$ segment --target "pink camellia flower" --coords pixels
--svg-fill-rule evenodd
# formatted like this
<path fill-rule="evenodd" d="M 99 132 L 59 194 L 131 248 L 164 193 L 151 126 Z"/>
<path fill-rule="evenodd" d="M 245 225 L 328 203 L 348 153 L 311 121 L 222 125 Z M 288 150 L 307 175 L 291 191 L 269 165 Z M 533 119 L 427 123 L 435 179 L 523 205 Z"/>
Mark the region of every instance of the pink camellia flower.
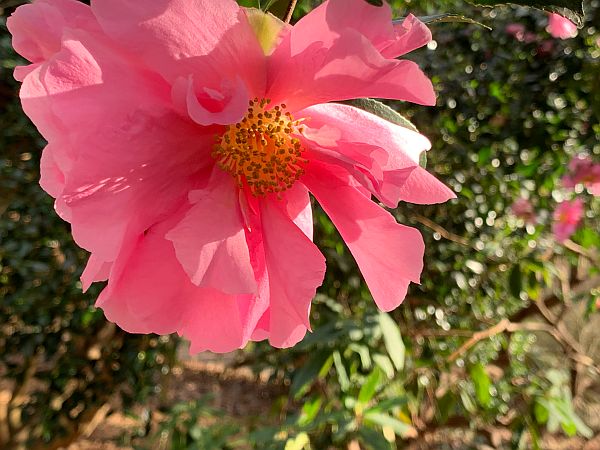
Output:
<path fill-rule="evenodd" d="M 517 217 L 523 219 L 527 223 L 535 224 L 537 221 L 535 211 L 531 202 L 527 199 L 521 197 L 514 202 L 511 206 L 511 210 L 513 214 Z"/>
<path fill-rule="evenodd" d="M 568 19 L 558 14 L 551 13 L 549 16 L 549 20 L 548 25 L 546 29 L 553 37 L 563 39 L 568 39 L 577 36 L 578 32 L 577 26 L 572 22 Z"/>
<path fill-rule="evenodd" d="M 390 6 L 375 7 L 362 0 L 328 0 L 292 27 L 255 9 L 242 9 L 232 0 L 92 0 L 90 7 L 73 0 L 39 0 L 19 8 L 8 21 L 15 49 L 33 64 L 16 69 L 15 76 L 23 82 L 21 93 L 23 108 L 49 142 L 42 155 L 41 186 L 56 199 L 56 212 L 71 224 L 75 241 L 92 254 L 81 279 L 86 290 L 94 281 L 109 280 L 97 303 L 109 319 L 131 333 L 178 333 L 192 340 L 191 351 L 227 352 L 244 346 L 250 340 L 269 340 L 274 347 L 289 347 L 301 340 L 309 327 L 309 307 L 326 269 L 324 258 L 312 241 L 313 223 L 309 191 L 333 220 L 357 261 L 378 307 L 387 311 L 400 305 L 411 282 L 418 284 L 423 265 L 424 242 L 418 230 L 396 223 L 393 216 L 371 200 L 372 195 L 389 208 L 401 201 L 428 204 L 452 199 L 454 194 L 419 165 L 419 155 L 431 146 L 424 136 L 351 106 L 330 102 L 362 97 L 383 97 L 433 106 L 436 98 L 431 83 L 414 62 L 395 59 L 431 41 L 428 28 L 413 16 L 393 26 Z"/>
<path fill-rule="evenodd" d="M 569 164 L 569 174 L 564 176 L 562 180 L 563 187 L 573 188 L 578 184 L 582 184 L 587 188 L 589 192 L 596 196 L 600 196 L 600 163 L 594 163 L 590 157 L 580 155 L 573 158 Z"/>
<path fill-rule="evenodd" d="M 553 217 L 554 220 L 552 228 L 556 239 L 560 242 L 567 240 L 578 228 L 584 213 L 583 201 L 579 197 L 577 199 L 560 203 L 554 212 Z"/>
<path fill-rule="evenodd" d="M 517 23 L 509 23 L 505 28 L 505 32 L 520 41 L 524 40 L 525 31 L 526 33 L 526 28 L 523 24 Z"/>
<path fill-rule="evenodd" d="M 536 34 L 527 31 L 526 27 L 524 25 L 517 23 L 511 23 L 506 26 L 505 31 L 508 34 L 512 36 L 519 41 L 527 43 L 531 43 L 537 40 Z"/>

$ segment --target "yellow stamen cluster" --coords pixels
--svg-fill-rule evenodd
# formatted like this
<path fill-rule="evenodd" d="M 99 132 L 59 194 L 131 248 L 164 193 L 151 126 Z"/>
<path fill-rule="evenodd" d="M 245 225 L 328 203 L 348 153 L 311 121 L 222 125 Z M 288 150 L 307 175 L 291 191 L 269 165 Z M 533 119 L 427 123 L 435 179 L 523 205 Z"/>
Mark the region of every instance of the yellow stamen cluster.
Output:
<path fill-rule="evenodd" d="M 253 195 L 258 197 L 274 193 L 280 193 L 290 188 L 304 173 L 304 165 L 309 162 L 302 157 L 303 151 L 300 140 L 291 136 L 301 131 L 299 121 L 294 121 L 285 104 L 278 105 L 272 108 L 268 99 L 250 101 L 247 114 L 239 123 L 229 126 L 223 135 L 217 136 L 217 143 L 212 154 L 220 168 L 230 173 L 236 180 L 240 188 L 247 187 Z"/>

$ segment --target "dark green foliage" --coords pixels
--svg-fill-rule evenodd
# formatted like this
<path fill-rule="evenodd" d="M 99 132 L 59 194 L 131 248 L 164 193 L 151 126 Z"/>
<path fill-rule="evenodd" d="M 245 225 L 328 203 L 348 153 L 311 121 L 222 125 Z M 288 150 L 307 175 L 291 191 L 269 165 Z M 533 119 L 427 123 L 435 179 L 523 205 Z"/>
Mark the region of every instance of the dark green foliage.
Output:
<path fill-rule="evenodd" d="M 478 10 L 458 0 L 443 2 L 412 1 L 413 13 L 423 16 L 455 11 L 494 26 L 492 31 L 465 24 L 432 24 L 438 50 L 422 49 L 411 56 L 432 76 L 440 95 L 436 109 L 391 103 L 433 142 L 427 167 L 453 188 L 459 198 L 444 205 L 420 206 L 402 204 L 394 213 L 402 223 L 421 228 L 428 247 L 421 287 L 413 286 L 405 304 L 391 315 L 379 314 L 350 254 L 329 219 L 316 207 L 316 241 L 329 260 L 326 280 L 315 303 L 312 318 L 314 332 L 292 350 L 277 351 L 262 343 L 249 346 L 243 355 L 257 373 L 265 369 L 290 386 L 289 396 L 276 411 L 281 427 L 256 426 L 242 439 L 233 433 L 228 419 L 202 403 L 174 407 L 162 428 L 175 448 L 287 448 L 346 448 L 353 440 L 370 450 L 402 448 L 401 441 L 446 426 L 484 431 L 489 425 L 508 428 L 515 448 L 542 448 L 538 441 L 545 429 L 589 437 L 592 416 L 573 404 L 573 396 L 585 401 L 584 393 L 573 390 L 589 369 L 573 363 L 574 351 L 555 341 L 544 353 L 540 349 L 541 334 L 517 329 L 534 319 L 548 326 L 534 305 L 543 297 L 556 314 L 584 305 L 590 320 L 597 316 L 594 293 L 577 287 L 598 276 L 598 269 L 585 254 L 596 256 L 600 249 L 598 201 L 586 196 L 587 218 L 573 240 L 584 249 L 578 253 L 556 243 L 550 236 L 550 216 L 560 196 L 559 181 L 571 156 L 584 152 L 600 156 L 600 51 L 592 24 L 600 23 L 598 1 L 591 2 L 587 24 L 575 40 L 552 41 L 544 30 L 545 14 L 526 9 Z M 19 109 L 10 70 L 17 64 L 2 21 L 0 41 L 0 263 L 0 375 L 19 386 L 32 379 L 23 396 L 16 395 L 10 407 L 20 412 L 24 433 L 7 448 L 48 448 L 71 440 L 98 409 L 116 395 L 130 403 L 158 390 L 159 374 L 168 373 L 173 347 L 169 338 L 129 336 L 115 328 L 91 305 L 100 288 L 83 295 L 77 280 L 87 256 L 71 242 L 68 226 L 54 215 L 51 200 L 37 185 L 40 150 L 44 144 Z M 526 225 L 510 215 L 509 206 L 520 196 L 529 195 L 540 216 L 537 225 Z M 506 24 L 521 22 L 535 35 L 531 42 L 520 42 L 504 32 Z M 284 9 L 287 1 L 247 1 L 246 5 Z M 320 2 L 302 0 L 296 9 L 295 20 Z M 477 332 L 489 332 L 471 346 L 462 347 Z M 506 320 L 517 327 L 489 331 Z M 477 443 L 490 444 L 483 432 Z M 600 355 L 590 355 L 596 365 L 600 364 Z M 408 12 L 397 10 L 396 18 Z"/>

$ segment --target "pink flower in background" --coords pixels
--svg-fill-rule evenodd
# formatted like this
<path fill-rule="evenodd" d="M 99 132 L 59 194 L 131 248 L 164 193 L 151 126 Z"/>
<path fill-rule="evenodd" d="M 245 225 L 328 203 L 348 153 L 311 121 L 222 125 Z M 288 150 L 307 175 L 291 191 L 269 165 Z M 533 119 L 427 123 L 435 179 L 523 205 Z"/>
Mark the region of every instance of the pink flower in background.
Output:
<path fill-rule="evenodd" d="M 512 204 L 511 209 L 512 213 L 517 217 L 523 219 L 527 223 L 535 224 L 537 221 L 535 211 L 531 203 L 528 199 L 523 198 L 519 198 Z"/>
<path fill-rule="evenodd" d="M 224 352 L 242 347 L 250 340 L 268 339 L 274 347 L 288 347 L 302 339 L 309 327 L 310 303 L 325 274 L 324 258 L 312 241 L 313 225 L 309 190 L 332 219 L 357 261 L 378 307 L 387 311 L 400 305 L 411 282 L 418 283 L 423 265 L 424 244 L 419 231 L 396 223 L 392 215 L 370 200 L 372 195 L 390 208 L 402 201 L 427 204 L 447 201 L 455 195 L 418 164 L 420 154 L 431 146 L 422 135 L 350 106 L 330 102 L 362 97 L 381 97 L 431 105 L 435 103 L 434 87 L 414 62 L 396 58 L 428 43 L 432 37 L 427 27 L 413 16 L 393 26 L 390 6 L 375 7 L 362 0 L 328 0 L 292 27 L 261 11 L 241 8 L 232 0 L 92 0 L 91 8 L 73 0 L 39 0 L 19 8 L 8 22 L 15 49 L 32 63 L 14 72 L 23 83 L 21 96 L 23 108 L 49 143 L 42 155 L 42 187 L 56 199 L 55 210 L 71 224 L 75 242 L 92 253 L 82 278 L 85 290 L 94 281 L 109 280 L 97 303 L 110 319 L 129 332 L 166 334 L 176 332 L 192 340 L 191 352 L 207 350 Z"/>
<path fill-rule="evenodd" d="M 526 27 L 522 24 L 518 23 L 509 23 L 505 28 L 505 32 L 510 35 L 516 38 L 517 40 L 522 41 L 524 37 L 526 31 Z"/>
<path fill-rule="evenodd" d="M 568 39 L 577 36 L 578 32 L 577 26 L 572 22 L 568 19 L 558 14 L 551 13 L 549 16 L 549 20 L 547 30 L 553 37 L 563 39 Z"/>
<path fill-rule="evenodd" d="M 512 36 L 519 41 L 527 43 L 533 42 L 537 40 L 536 34 L 527 31 L 526 27 L 524 25 L 517 23 L 512 23 L 507 25 L 505 29 L 506 33 Z"/>
<path fill-rule="evenodd" d="M 589 192 L 596 196 L 600 196 L 600 163 L 594 163 L 590 157 L 584 156 L 575 156 L 569 164 L 569 174 L 565 175 L 562 180 L 563 187 L 573 188 L 578 184 L 582 184 L 587 188 Z"/>
<path fill-rule="evenodd" d="M 577 198 L 577 199 L 560 203 L 554 212 L 553 217 L 554 220 L 552 229 L 556 239 L 560 242 L 567 240 L 578 228 L 584 213 L 583 203 L 582 199 Z"/>

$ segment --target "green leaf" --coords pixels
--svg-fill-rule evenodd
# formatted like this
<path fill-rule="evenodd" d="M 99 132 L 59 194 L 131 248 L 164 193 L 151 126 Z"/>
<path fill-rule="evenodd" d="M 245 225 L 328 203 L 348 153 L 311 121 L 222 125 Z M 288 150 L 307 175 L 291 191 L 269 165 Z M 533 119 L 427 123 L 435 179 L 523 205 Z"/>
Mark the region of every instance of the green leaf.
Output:
<path fill-rule="evenodd" d="M 381 433 L 369 428 L 365 427 L 361 427 L 358 432 L 358 435 L 361 442 L 366 449 L 379 450 L 390 450 L 392 449 L 391 445 L 385 438 Z"/>
<path fill-rule="evenodd" d="M 483 27 L 489 30 L 492 28 L 480 22 L 465 16 L 458 14 L 454 14 L 446 13 L 444 14 L 440 14 L 425 16 L 420 16 L 417 18 L 425 24 L 444 23 L 466 23 L 478 25 Z M 405 18 L 396 19 L 392 22 L 397 23 L 402 22 Z"/>
<path fill-rule="evenodd" d="M 363 404 L 369 403 L 374 396 L 381 381 L 382 375 L 381 369 L 377 367 L 373 371 L 367 378 L 363 385 L 361 387 L 358 397 L 358 401 Z"/>
<path fill-rule="evenodd" d="M 356 352 L 359 356 L 361 360 L 361 365 L 364 370 L 368 370 L 372 367 L 372 363 L 370 353 L 369 346 L 353 343 L 348 346 L 348 350 Z"/>
<path fill-rule="evenodd" d="M 297 371 L 292 381 L 291 390 L 291 394 L 295 397 L 299 397 L 309 385 L 313 383 L 318 376 L 321 370 L 327 363 L 331 355 L 329 351 L 322 350 L 311 357 L 306 364 L 303 365 L 302 368 Z"/>
<path fill-rule="evenodd" d="M 346 392 L 350 386 L 350 381 L 345 367 L 344 367 L 340 352 L 336 350 L 333 354 L 333 360 L 341 390 Z"/>
<path fill-rule="evenodd" d="M 492 7 L 509 4 L 507 3 L 523 6 L 531 7 L 544 10 L 550 12 L 557 13 L 567 18 L 576 24 L 580 29 L 583 25 L 584 14 L 583 3 L 581 0 L 552 0 L 548 2 L 539 0 L 513 0 L 509 1 L 485 0 L 466 0 L 471 3 L 480 6 Z"/>
<path fill-rule="evenodd" d="M 361 109 L 384 119 L 390 122 L 416 132 L 418 131 L 416 127 L 409 120 L 390 107 L 379 101 L 368 98 L 361 98 L 345 101 L 340 103 L 349 105 Z"/>
<path fill-rule="evenodd" d="M 378 320 L 384 340 L 384 343 L 388 353 L 396 369 L 399 371 L 403 370 L 405 361 L 405 346 L 402 340 L 400 329 L 396 323 L 387 313 L 381 312 L 378 316 Z"/>
<path fill-rule="evenodd" d="M 480 405 L 484 407 L 488 407 L 492 400 L 490 392 L 491 385 L 491 381 L 485 370 L 484 366 L 480 363 L 473 366 L 470 371 L 470 375 L 473 382 L 475 386 L 476 397 Z"/>
<path fill-rule="evenodd" d="M 520 295 L 523 288 L 523 282 L 521 270 L 519 264 L 515 264 L 511 270 L 509 276 L 509 288 L 512 296 L 518 299 Z"/>
<path fill-rule="evenodd" d="M 300 417 L 298 420 L 298 424 L 301 426 L 306 426 L 313 422 L 319 412 L 321 408 L 322 402 L 322 398 L 316 397 L 313 399 L 308 401 L 304 404 L 302 408 Z"/>
<path fill-rule="evenodd" d="M 382 427 L 388 427 L 392 429 L 396 435 L 401 436 L 405 435 L 413 430 L 412 426 L 405 423 L 386 414 L 375 412 L 369 412 L 365 414 L 365 422 L 369 422 L 373 423 Z"/>
<path fill-rule="evenodd" d="M 389 357 L 385 355 L 381 354 L 373 354 L 373 360 L 378 367 L 380 367 L 389 379 L 393 379 L 395 372 L 394 367 Z"/>

